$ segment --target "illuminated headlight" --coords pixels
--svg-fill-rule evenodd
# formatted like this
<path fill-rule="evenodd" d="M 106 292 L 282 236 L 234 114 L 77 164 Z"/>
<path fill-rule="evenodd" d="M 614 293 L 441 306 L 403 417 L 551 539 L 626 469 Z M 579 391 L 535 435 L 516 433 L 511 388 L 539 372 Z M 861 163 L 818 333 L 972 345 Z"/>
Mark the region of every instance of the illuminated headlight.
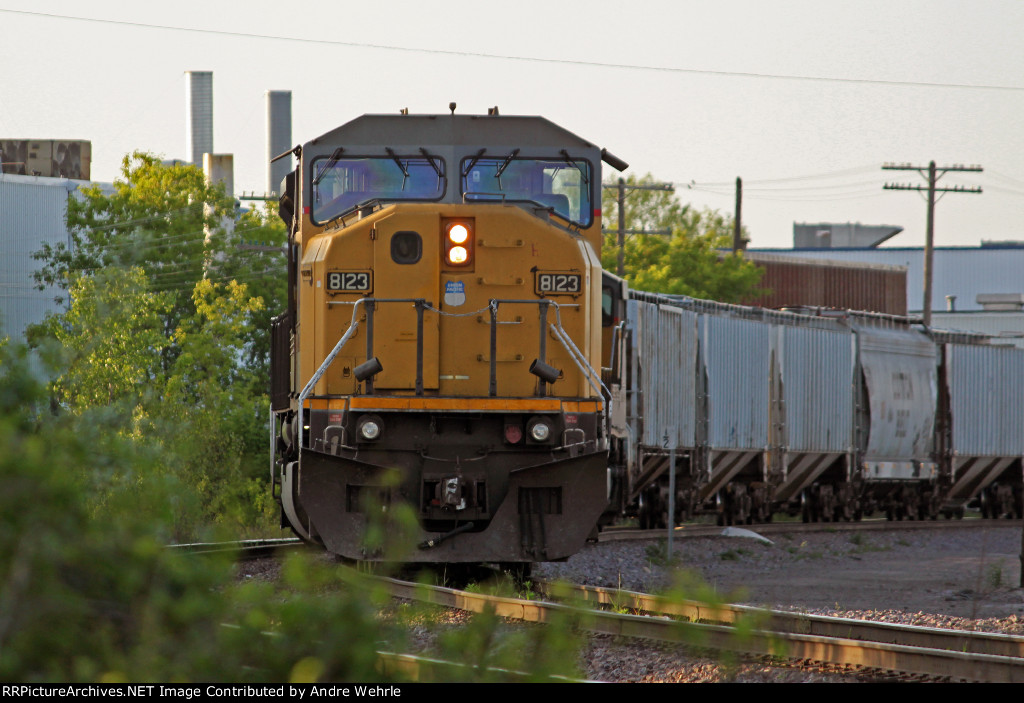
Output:
<path fill-rule="evenodd" d="M 468 259 L 468 252 L 463 246 L 455 246 L 450 249 L 448 254 L 449 262 L 453 264 L 464 264 Z"/>
<path fill-rule="evenodd" d="M 545 442 L 550 436 L 550 428 L 545 422 L 538 422 L 533 424 L 530 430 L 531 437 L 538 442 Z"/>
<path fill-rule="evenodd" d="M 456 224 L 449 229 L 449 239 L 456 244 L 463 244 L 467 241 L 469 234 L 467 227 L 461 224 Z"/>
<path fill-rule="evenodd" d="M 443 255 L 443 265 L 450 267 L 458 267 L 467 268 L 472 266 L 474 257 L 475 224 L 473 218 L 442 219 Z"/>

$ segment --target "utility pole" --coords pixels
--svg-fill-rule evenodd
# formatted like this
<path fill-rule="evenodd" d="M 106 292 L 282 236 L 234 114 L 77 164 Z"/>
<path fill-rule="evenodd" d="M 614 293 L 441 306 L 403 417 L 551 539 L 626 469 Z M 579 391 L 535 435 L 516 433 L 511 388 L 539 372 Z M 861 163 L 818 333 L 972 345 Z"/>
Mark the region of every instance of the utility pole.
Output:
<path fill-rule="evenodd" d="M 733 249 L 734 254 L 744 248 L 743 246 L 741 232 L 741 216 L 742 194 L 742 181 L 740 177 L 736 177 L 735 215 L 734 222 Z"/>
<path fill-rule="evenodd" d="M 956 186 L 945 188 L 937 188 L 936 183 L 946 172 L 983 172 L 982 167 L 977 165 L 968 166 L 956 165 L 937 168 L 935 161 L 931 161 L 928 167 L 889 163 L 882 166 L 882 170 L 916 171 L 929 182 L 926 187 L 918 184 L 896 184 L 886 183 L 883 188 L 889 190 L 911 190 L 928 193 L 928 201 L 926 227 L 926 240 L 924 256 L 924 298 L 922 312 L 924 324 L 930 327 L 931 321 L 934 237 L 934 213 L 937 193 L 959 192 L 964 193 L 982 193 L 981 187 L 972 187 Z"/>
<path fill-rule="evenodd" d="M 674 186 L 670 183 L 666 183 L 647 185 L 627 184 L 621 176 L 616 184 L 602 184 L 603 189 L 617 189 L 617 205 L 618 215 L 617 244 L 618 249 L 617 262 L 617 276 L 624 277 L 624 247 L 626 234 L 656 234 L 671 235 L 671 229 L 647 230 L 625 229 L 625 195 L 627 190 L 648 190 L 674 193 Z M 603 228 L 602 232 L 612 231 Z"/>

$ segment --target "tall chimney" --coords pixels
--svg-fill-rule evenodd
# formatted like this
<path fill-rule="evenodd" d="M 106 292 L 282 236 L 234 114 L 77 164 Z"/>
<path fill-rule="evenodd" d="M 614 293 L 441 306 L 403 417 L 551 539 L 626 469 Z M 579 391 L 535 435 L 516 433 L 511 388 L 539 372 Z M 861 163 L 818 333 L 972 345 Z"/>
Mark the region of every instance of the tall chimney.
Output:
<path fill-rule="evenodd" d="M 292 148 L 291 138 L 291 91 L 266 91 L 267 117 L 267 174 L 266 193 L 269 194 L 280 191 L 281 183 L 285 176 L 294 169 L 293 162 L 293 157 L 289 156 L 271 164 L 270 160 Z"/>
<path fill-rule="evenodd" d="M 213 122 L 212 71 L 186 71 L 186 154 L 193 165 L 203 167 L 203 153 L 213 153 Z"/>

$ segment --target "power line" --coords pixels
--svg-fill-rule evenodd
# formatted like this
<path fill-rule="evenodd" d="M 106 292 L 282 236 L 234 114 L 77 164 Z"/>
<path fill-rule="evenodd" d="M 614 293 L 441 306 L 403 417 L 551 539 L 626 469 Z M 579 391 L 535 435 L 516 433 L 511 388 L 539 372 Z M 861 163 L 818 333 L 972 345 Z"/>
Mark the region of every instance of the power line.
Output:
<path fill-rule="evenodd" d="M 934 211 L 937 191 L 944 194 L 952 192 L 981 194 L 982 190 L 980 186 L 956 186 L 939 188 L 936 184 L 939 179 L 948 172 L 983 172 L 982 167 L 977 165 L 968 166 L 954 165 L 937 168 L 934 160 L 926 167 L 912 165 L 908 163 L 898 164 L 889 163 L 882 166 L 882 170 L 905 171 L 916 171 L 923 177 L 927 178 L 927 186 L 916 184 L 893 184 L 887 183 L 882 187 L 887 190 L 909 190 L 921 192 L 927 191 L 928 201 L 926 227 L 926 241 L 924 255 L 924 303 L 922 309 L 922 318 L 926 326 L 931 325 L 934 225 Z"/>
<path fill-rule="evenodd" d="M 765 79 L 788 80 L 871 85 L 1024 92 L 1024 86 L 989 84 L 968 84 L 919 81 L 893 80 L 765 73 L 625 64 L 567 59 L 557 59 L 444 49 L 432 49 L 303 37 L 297 37 L 146 23 L 55 14 L 20 10 L 0 9 L 4 13 L 149 29 L 186 32 L 239 38 L 299 42 L 305 45 L 314 44 L 421 54 L 490 59 L 546 64 L 555 64 L 667 73 Z"/>
<path fill-rule="evenodd" d="M 878 167 L 874 164 L 822 173 L 793 176 L 771 179 L 752 179 L 746 182 L 752 185 L 764 185 L 797 181 L 827 179 L 872 172 Z M 704 186 L 726 186 L 730 188 L 734 185 L 734 181 L 716 182 L 703 182 L 691 181 L 687 183 L 674 183 L 679 188 L 690 188 L 697 185 Z"/>

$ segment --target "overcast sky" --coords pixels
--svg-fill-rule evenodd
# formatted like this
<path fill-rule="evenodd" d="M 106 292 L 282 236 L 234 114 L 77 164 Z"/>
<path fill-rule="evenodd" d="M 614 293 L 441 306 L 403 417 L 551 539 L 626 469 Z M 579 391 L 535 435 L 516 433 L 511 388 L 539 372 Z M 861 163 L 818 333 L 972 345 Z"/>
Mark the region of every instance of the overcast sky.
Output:
<path fill-rule="evenodd" d="M 925 185 L 919 174 L 881 171 L 884 162 L 981 164 L 984 173 L 947 173 L 939 185 L 982 186 L 984 194 L 948 193 L 936 210 L 936 245 L 976 245 L 982 240 L 1024 239 L 1024 3 L 1019 0 L 726 0 L 622 1 L 400 2 L 179 0 L 173 3 L 46 0 L 0 0 L 0 138 L 81 139 L 92 141 L 94 180 L 113 181 L 123 155 L 137 148 L 170 157 L 185 158 L 185 71 L 206 69 L 214 72 L 214 151 L 235 154 L 235 191 L 265 189 L 265 90 L 292 90 L 293 143 L 307 141 L 361 114 L 387 112 L 442 113 L 453 100 L 464 115 L 498 105 L 503 114 L 541 114 L 631 163 L 630 171 L 674 182 L 683 201 L 732 213 L 735 177 L 744 179 L 743 219 L 755 247 L 790 247 L 793 222 L 854 222 L 903 226 L 892 246 L 920 246 L 924 241 L 926 205 L 919 193 L 882 190 L 887 181 Z"/>

